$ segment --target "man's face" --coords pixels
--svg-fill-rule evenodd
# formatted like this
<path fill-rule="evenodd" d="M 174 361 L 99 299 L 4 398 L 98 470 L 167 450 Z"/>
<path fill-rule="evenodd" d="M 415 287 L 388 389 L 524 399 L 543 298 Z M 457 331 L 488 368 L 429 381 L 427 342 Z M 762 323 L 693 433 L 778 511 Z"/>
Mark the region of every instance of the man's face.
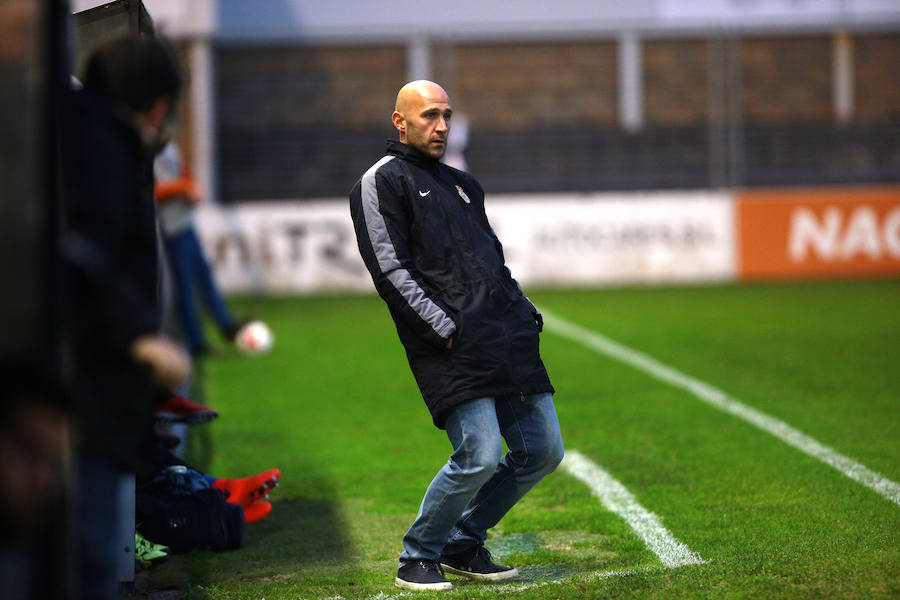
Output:
<path fill-rule="evenodd" d="M 409 101 L 402 111 L 394 113 L 394 122 L 400 133 L 401 141 L 436 159 L 440 159 L 445 153 L 452 112 L 448 97 L 440 87 L 424 86 L 411 94 Z"/>

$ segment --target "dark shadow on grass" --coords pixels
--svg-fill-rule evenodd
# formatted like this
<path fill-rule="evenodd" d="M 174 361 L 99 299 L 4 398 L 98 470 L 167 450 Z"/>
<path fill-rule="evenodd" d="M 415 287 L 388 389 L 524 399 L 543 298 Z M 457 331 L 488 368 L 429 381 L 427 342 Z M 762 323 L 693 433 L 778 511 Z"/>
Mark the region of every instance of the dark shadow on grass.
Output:
<path fill-rule="evenodd" d="M 351 544 L 341 513 L 333 502 L 322 500 L 298 498 L 273 499 L 273 509 L 269 516 L 257 523 L 246 525 L 243 543 L 240 549 L 218 553 L 205 550 L 196 550 L 173 558 L 159 569 L 151 571 L 150 589 L 156 590 L 177 588 L 187 592 L 190 588 L 190 598 L 204 599 L 210 597 L 206 589 L 225 588 L 238 593 L 254 586 L 270 585 L 273 581 L 309 578 L 312 573 L 335 575 L 356 570 Z"/>
<path fill-rule="evenodd" d="M 311 571 L 352 571 L 356 569 L 353 550 L 345 521 L 337 502 L 324 499 L 338 497 L 327 475 L 315 478 L 315 498 L 283 497 L 276 488 L 271 494 L 272 512 L 260 522 L 245 525 L 243 543 L 239 549 L 220 553 L 199 549 L 175 557 L 151 571 L 143 593 L 135 597 L 151 600 L 158 593 L 175 589 L 186 591 L 190 588 L 190 598 L 209 598 L 207 587 L 218 586 L 237 589 L 267 582 L 309 577 Z M 186 444 L 185 458 L 190 466 L 207 473 L 215 455 L 215 446 L 211 430 L 213 423 L 189 428 Z M 191 389 L 192 398 L 195 402 L 206 405 L 204 392 L 206 375 L 204 362 L 196 363 Z M 298 471 L 310 473 L 315 471 L 311 465 Z"/>
<path fill-rule="evenodd" d="M 329 501 L 303 498 L 289 498 L 274 502 L 272 512 L 264 521 L 246 526 L 243 552 L 254 557 L 264 557 L 267 567 L 273 571 L 284 572 L 291 568 L 301 568 L 312 565 L 336 565 L 345 564 L 353 554 L 343 517 L 335 503 Z"/>

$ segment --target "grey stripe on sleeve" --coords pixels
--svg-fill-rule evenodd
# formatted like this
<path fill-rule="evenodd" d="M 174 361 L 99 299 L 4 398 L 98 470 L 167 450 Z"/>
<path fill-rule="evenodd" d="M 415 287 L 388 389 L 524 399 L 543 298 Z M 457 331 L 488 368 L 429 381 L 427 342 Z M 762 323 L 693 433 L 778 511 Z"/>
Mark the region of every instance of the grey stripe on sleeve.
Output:
<path fill-rule="evenodd" d="M 385 156 L 368 170 L 363 176 L 361 182 L 361 202 L 368 232 L 380 269 L 409 305 L 424 320 L 429 324 L 438 336 L 446 338 L 455 331 L 456 327 L 452 319 L 436 304 L 429 298 L 407 270 L 402 268 L 391 240 L 383 217 L 379 209 L 379 200 L 376 185 L 376 171 L 396 157 Z"/>

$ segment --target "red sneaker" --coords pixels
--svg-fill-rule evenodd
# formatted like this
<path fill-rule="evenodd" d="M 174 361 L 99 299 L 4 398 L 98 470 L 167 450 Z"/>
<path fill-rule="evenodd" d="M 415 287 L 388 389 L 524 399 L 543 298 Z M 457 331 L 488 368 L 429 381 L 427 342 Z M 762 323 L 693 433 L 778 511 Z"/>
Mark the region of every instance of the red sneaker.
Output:
<path fill-rule="evenodd" d="M 161 404 L 157 404 L 155 415 L 157 422 L 172 423 L 184 423 L 189 425 L 193 425 L 207 422 L 215 419 L 220 415 L 216 410 L 197 404 L 182 396 L 174 395 L 165 402 Z"/>
<path fill-rule="evenodd" d="M 218 478 L 212 483 L 212 487 L 220 490 L 225 494 L 227 502 L 247 507 L 253 503 L 268 498 L 269 492 L 277 486 L 280 475 L 280 469 L 272 469 L 254 476 L 237 479 Z"/>
<path fill-rule="evenodd" d="M 259 521 L 266 517 L 272 510 L 272 505 L 270 502 L 262 500 L 257 500 L 244 507 L 244 518 L 246 523 L 254 523 Z"/>

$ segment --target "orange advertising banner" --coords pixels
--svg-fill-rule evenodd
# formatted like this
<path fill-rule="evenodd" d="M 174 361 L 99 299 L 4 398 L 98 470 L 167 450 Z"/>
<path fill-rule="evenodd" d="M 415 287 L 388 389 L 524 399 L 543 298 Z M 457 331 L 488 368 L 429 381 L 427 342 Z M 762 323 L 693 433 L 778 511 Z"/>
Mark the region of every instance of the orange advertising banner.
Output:
<path fill-rule="evenodd" d="M 900 187 L 861 187 L 749 190 L 736 193 L 739 279 L 745 280 L 888 276 L 900 275 Z"/>

